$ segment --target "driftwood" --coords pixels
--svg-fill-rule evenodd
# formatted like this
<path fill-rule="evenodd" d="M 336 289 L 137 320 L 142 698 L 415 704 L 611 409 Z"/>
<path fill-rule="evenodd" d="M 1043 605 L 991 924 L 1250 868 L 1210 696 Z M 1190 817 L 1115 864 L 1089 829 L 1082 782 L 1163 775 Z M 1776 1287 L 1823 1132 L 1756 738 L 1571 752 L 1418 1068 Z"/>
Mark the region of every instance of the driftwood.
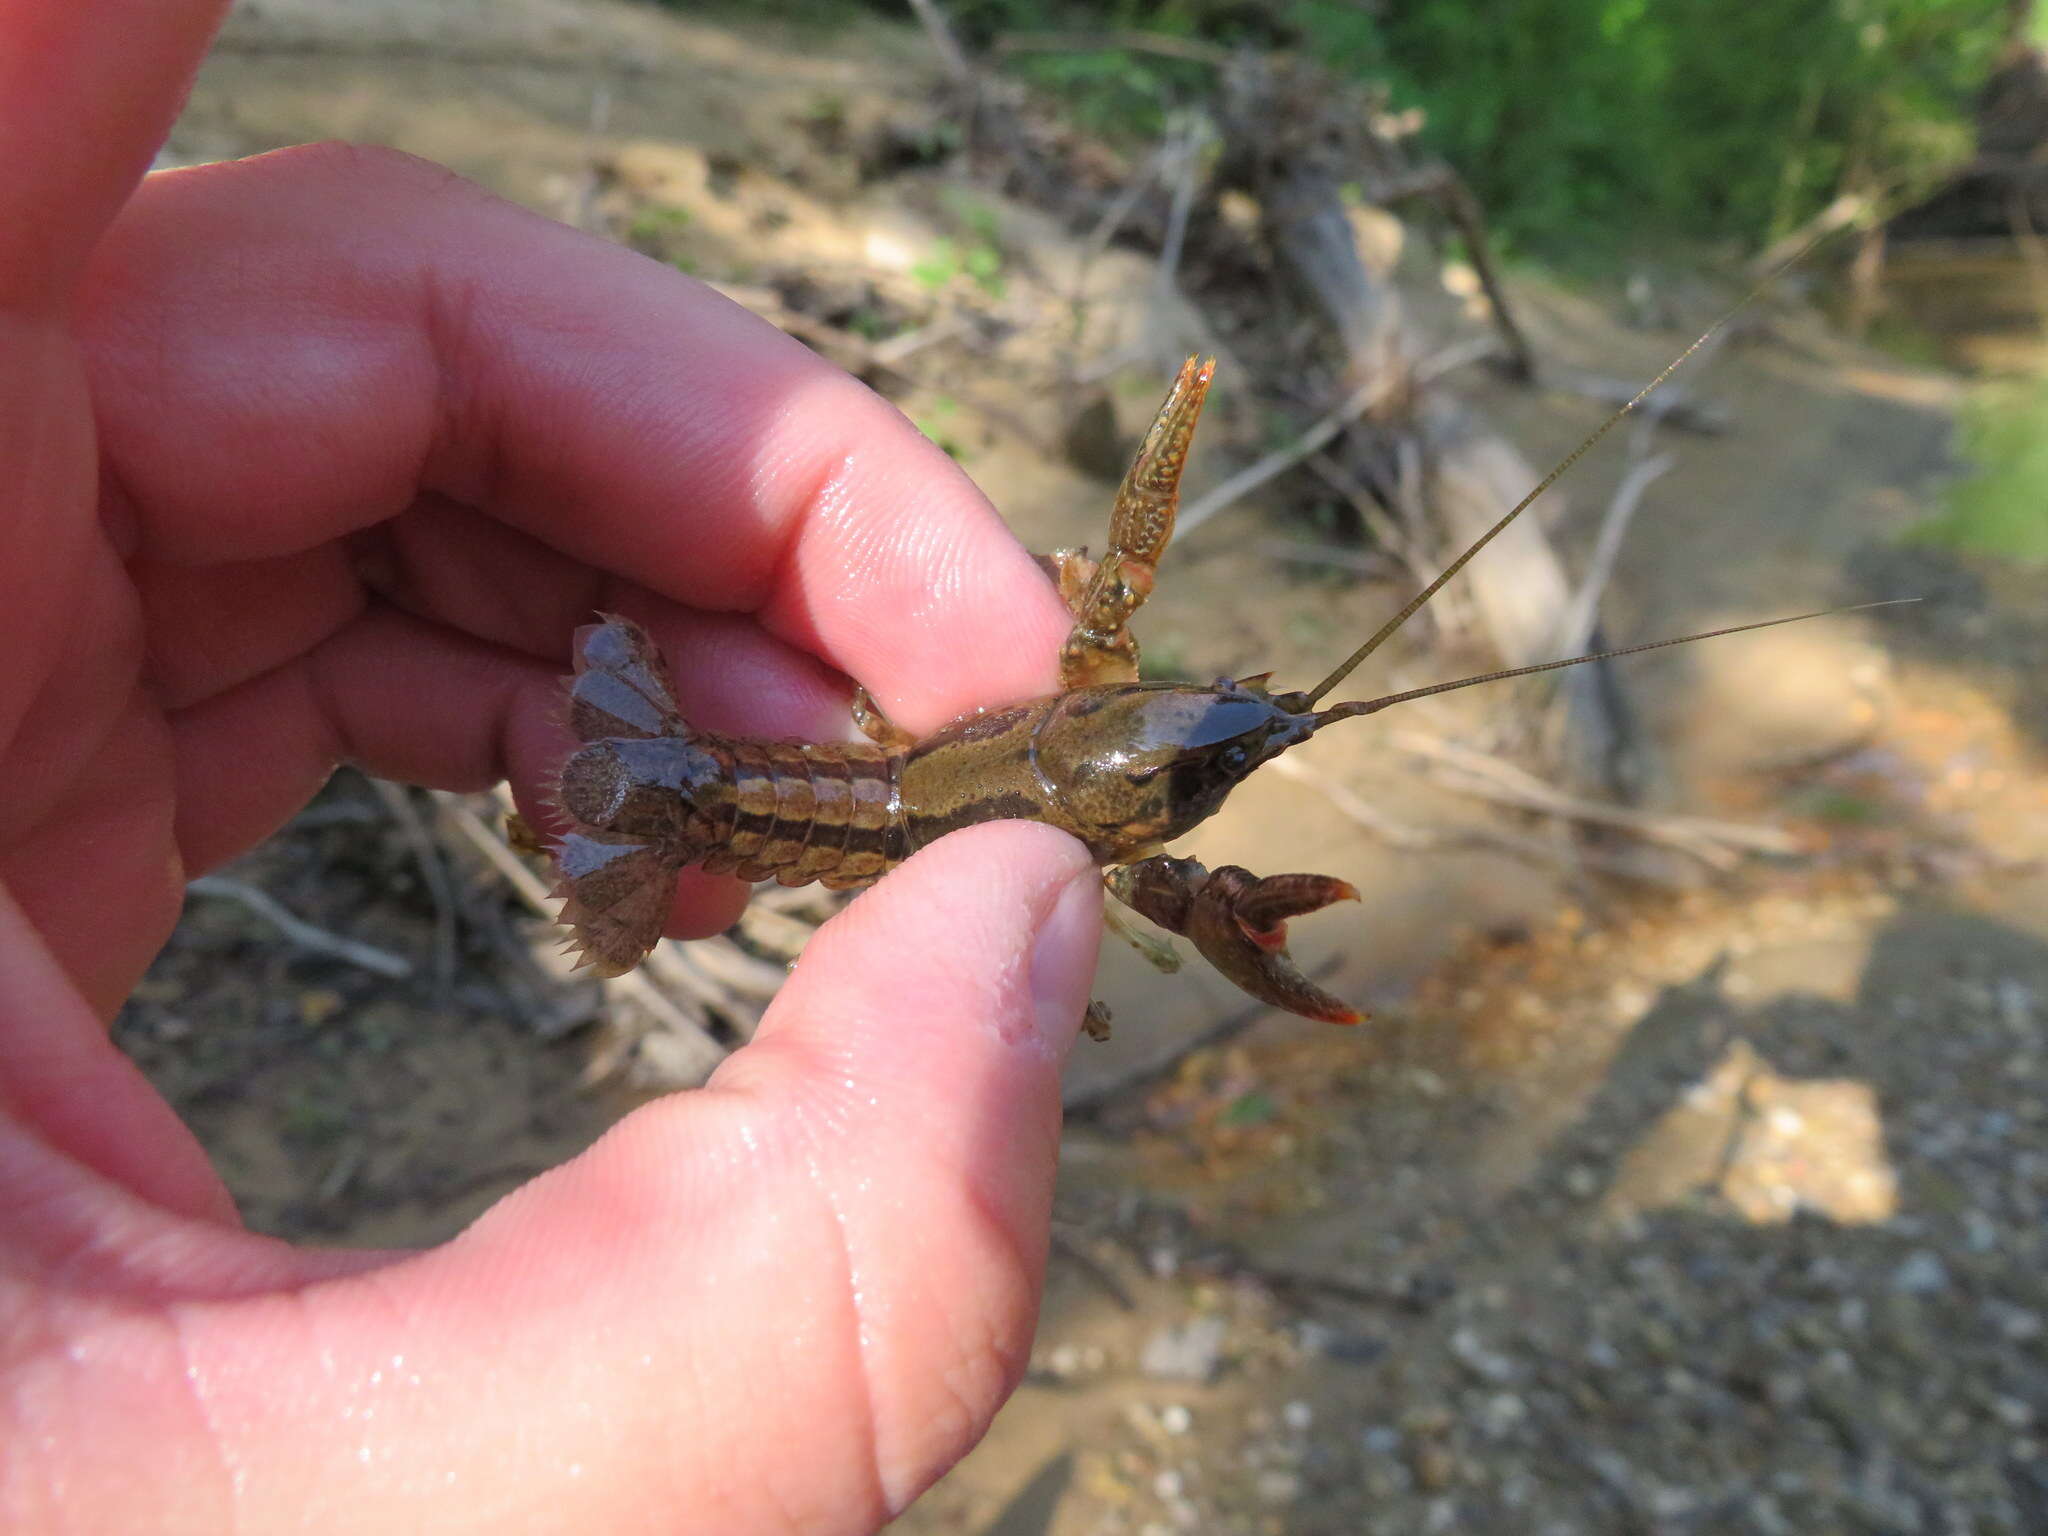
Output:
<path fill-rule="evenodd" d="M 1311 67 L 1296 61 L 1246 56 L 1225 70 L 1221 170 L 1256 201 L 1286 300 L 1311 315 L 1324 359 L 1352 389 L 1344 407 L 1372 380 L 1372 401 L 1336 435 L 1315 437 L 1326 479 L 1367 490 L 1415 532 L 1402 553 L 1438 568 L 1494 525 L 1538 481 L 1538 473 L 1515 447 L 1466 404 L 1419 377 L 1414 359 L 1429 355 L 1392 282 L 1362 259 L 1339 188 L 1353 182 L 1384 199 L 1430 195 L 1466 236 L 1497 320 L 1499 351 L 1523 377 L 1625 401 L 1634 393 L 1603 379 L 1538 366 L 1488 262 L 1476 204 L 1454 175 L 1400 164 L 1397 148 L 1352 126 L 1369 115 Z M 1563 630 L 1591 631 L 1582 602 L 1574 615 L 1574 585 L 1538 517 L 1523 517 L 1506 529 L 1459 580 L 1460 596 L 1503 666 L 1554 659 Z M 1545 733 L 1575 788 L 1605 796 L 1633 796 L 1645 788 L 1639 774 L 1614 767 L 1648 761 L 1635 711 L 1615 670 L 1595 664 L 1564 688 L 1563 723 Z M 1679 401 L 1662 403 L 1663 413 L 1699 430 L 1724 430 L 1725 421 L 1708 409 Z M 1294 359 L 1297 372 L 1307 372 L 1314 359 Z"/>
<path fill-rule="evenodd" d="M 1420 386 L 1413 361 L 1433 351 L 1415 335 L 1396 287 L 1362 258 L 1340 188 L 1349 181 L 1396 187 L 1410 194 L 1456 184 L 1447 176 L 1421 177 L 1393 161 L 1388 146 L 1356 131 L 1360 108 L 1316 69 L 1299 62 L 1246 55 L 1224 72 L 1222 169 L 1256 199 L 1288 301 L 1315 316 L 1353 393 L 1370 387 L 1372 410 L 1330 455 L 1343 468 L 1394 506 L 1402 439 L 1420 448 L 1423 501 L 1439 521 L 1445 550 L 1462 548 L 1495 522 L 1538 478 L 1516 449 L 1458 402 Z M 1466 579 L 1495 651 L 1508 666 L 1541 660 L 1570 592 L 1563 568 L 1537 521 L 1524 518 L 1506 531 Z M 1511 350 L 1526 361 L 1526 344 L 1511 326 Z"/>

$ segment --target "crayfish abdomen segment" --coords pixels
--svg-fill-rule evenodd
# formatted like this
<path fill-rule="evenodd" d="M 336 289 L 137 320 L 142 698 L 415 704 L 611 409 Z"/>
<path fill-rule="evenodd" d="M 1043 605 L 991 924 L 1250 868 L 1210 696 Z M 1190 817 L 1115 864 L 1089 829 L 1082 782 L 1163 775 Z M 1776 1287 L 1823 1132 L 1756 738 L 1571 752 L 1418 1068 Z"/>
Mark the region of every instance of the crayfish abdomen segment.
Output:
<path fill-rule="evenodd" d="M 904 838 L 898 810 L 897 776 L 903 755 L 866 744 L 773 742 L 745 739 L 717 739 L 716 748 L 728 763 L 732 815 L 725 841 L 701 860 L 708 873 L 732 873 L 749 882 L 771 878 L 792 886 L 819 880 L 832 888 L 869 884 L 905 856 Z"/>

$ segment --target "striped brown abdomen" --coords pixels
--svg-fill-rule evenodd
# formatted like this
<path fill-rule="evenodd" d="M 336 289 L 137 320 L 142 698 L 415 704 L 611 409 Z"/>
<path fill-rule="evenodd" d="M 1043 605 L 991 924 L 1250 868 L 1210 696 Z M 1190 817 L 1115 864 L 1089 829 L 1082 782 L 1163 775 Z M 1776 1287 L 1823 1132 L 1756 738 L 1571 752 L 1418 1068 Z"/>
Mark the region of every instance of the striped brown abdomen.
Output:
<path fill-rule="evenodd" d="M 699 785 L 694 807 L 719 840 L 699 861 L 708 873 L 731 873 L 749 882 L 771 878 L 791 886 L 817 881 L 836 889 L 869 884 L 906 855 L 897 780 L 903 754 L 869 744 L 775 742 L 704 734 L 694 742 L 722 765 L 718 785 Z"/>

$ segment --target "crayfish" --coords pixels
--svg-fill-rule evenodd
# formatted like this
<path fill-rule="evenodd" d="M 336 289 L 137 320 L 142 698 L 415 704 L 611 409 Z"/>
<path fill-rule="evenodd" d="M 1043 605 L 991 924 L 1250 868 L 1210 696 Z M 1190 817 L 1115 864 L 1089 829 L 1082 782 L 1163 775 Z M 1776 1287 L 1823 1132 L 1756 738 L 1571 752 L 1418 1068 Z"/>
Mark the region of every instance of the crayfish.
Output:
<path fill-rule="evenodd" d="M 1808 613 L 1486 674 L 1324 707 L 1320 702 L 1630 408 L 1626 406 L 1325 679 L 1308 691 L 1272 691 L 1267 674 L 1200 685 L 1142 681 L 1130 619 L 1149 594 L 1175 522 L 1180 476 L 1215 365 L 1189 358 L 1150 427 L 1114 500 L 1108 550 L 1099 562 L 1065 549 L 1045 559 L 1076 620 L 1060 654 L 1061 692 L 964 716 L 920 739 L 898 730 L 858 691 L 852 706 L 867 743 L 771 741 L 701 733 L 682 720 L 663 659 L 645 632 L 613 615 L 577 632 L 568 721 L 581 745 L 560 770 L 558 806 L 574 823 L 554 848 L 578 961 L 613 976 L 635 967 L 660 937 L 678 871 L 690 864 L 752 881 L 863 887 L 940 835 L 997 818 L 1040 820 L 1076 836 L 1105 868 L 1108 891 L 1167 931 L 1187 937 L 1201 955 L 1255 1000 L 1308 1018 L 1354 1024 L 1365 1016 L 1305 978 L 1286 951 L 1287 920 L 1357 896 L 1345 881 L 1306 872 L 1259 877 L 1235 865 L 1210 870 L 1163 847 L 1205 820 L 1259 767 L 1329 724 L 1455 689 L 1817 616 Z M 1106 1013 L 1091 1005 L 1088 1032 L 1106 1035 Z"/>

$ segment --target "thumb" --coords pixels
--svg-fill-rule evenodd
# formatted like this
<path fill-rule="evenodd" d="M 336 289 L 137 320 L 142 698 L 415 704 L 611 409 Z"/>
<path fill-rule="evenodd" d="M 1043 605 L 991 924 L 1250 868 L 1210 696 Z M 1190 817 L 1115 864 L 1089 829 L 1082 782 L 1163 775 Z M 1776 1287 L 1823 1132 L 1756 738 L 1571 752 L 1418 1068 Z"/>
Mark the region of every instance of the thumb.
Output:
<path fill-rule="evenodd" d="M 1021 1374 L 1035 1327 L 1060 1129 L 1059 1069 L 1085 1012 L 1102 930 L 1100 874 L 1076 840 L 1040 824 L 1001 822 L 962 830 L 918 853 L 817 933 L 751 1045 L 731 1058 L 710 1084 L 711 1095 L 753 1099 L 834 1214 L 853 1291 L 872 1415 L 873 1454 L 890 1505 L 898 1509 L 976 1440 Z"/>
<path fill-rule="evenodd" d="M 1055 829 L 1012 821 L 965 829 L 918 853 L 819 932 L 757 1034 L 700 1093 L 674 1095 L 638 1110 L 581 1157 L 515 1192 L 444 1248 L 306 1290 L 263 1327 L 233 1306 L 198 1310 L 185 1339 L 185 1373 L 200 1381 L 217 1455 L 252 1471 L 237 1483 L 248 1526 L 282 1525 L 312 1489 L 346 1485 L 355 1528 L 501 1529 L 512 1510 L 576 1511 L 577 1529 L 872 1530 L 901 1510 L 978 1439 L 1022 1372 L 1037 1317 L 1059 1127 L 1058 1067 L 1084 1010 L 1099 937 L 1100 880 L 1083 847 Z M 277 1398 L 277 1379 L 315 1383 L 288 1404 Z M 649 1504 L 649 1488 L 686 1491 L 680 1502 Z M 318 1344 L 318 1367 L 294 1354 Z"/>
<path fill-rule="evenodd" d="M 917 853 L 818 932 L 750 1044 L 727 1061 L 705 1090 L 643 1107 L 582 1159 L 509 1200 L 455 1246 L 498 1254 L 495 1288 L 511 1314 L 548 1320 L 557 1308 L 507 1297 L 505 1284 L 575 1295 L 579 1314 L 620 1319 L 648 1311 L 684 1321 L 657 1379 L 715 1384 L 682 1442 L 726 1486 L 778 1491 L 792 1527 L 865 1530 L 896 1513 L 977 1440 L 1022 1373 L 1036 1322 L 1060 1129 L 1059 1067 L 1085 1009 L 1100 936 L 1101 879 L 1080 843 L 1044 825 L 1005 821 L 962 830 Z M 535 1378 L 558 1384 L 590 1371 L 602 1350 L 579 1331 L 577 1365 L 536 1361 Z M 646 1383 L 651 1373 L 622 1359 L 604 1380 Z M 621 1327 L 617 1347 L 639 1359 L 647 1332 Z M 649 1422 L 674 1421 L 671 1400 Z"/>
<path fill-rule="evenodd" d="M 1101 907 L 1099 874 L 1078 841 L 1039 823 L 1004 821 L 963 829 L 919 853 L 819 932 L 747 1051 L 734 1058 L 712 1086 L 728 1087 L 792 1053 L 803 1059 L 819 1053 L 858 1062 L 869 1072 L 913 1071 L 957 1089 L 970 1061 L 1011 1074 L 1034 1062 L 1055 1074 L 1079 1027 L 1097 956 Z"/>

